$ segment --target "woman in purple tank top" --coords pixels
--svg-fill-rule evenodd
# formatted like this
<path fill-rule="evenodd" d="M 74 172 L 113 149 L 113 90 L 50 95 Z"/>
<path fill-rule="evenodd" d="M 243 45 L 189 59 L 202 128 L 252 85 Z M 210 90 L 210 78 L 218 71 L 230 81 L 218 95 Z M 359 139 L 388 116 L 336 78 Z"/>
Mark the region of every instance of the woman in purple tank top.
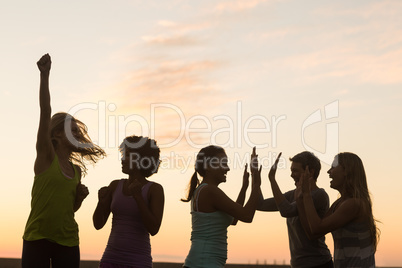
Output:
<path fill-rule="evenodd" d="M 160 164 L 160 151 L 155 141 L 146 137 L 130 136 L 125 138 L 120 146 L 120 150 L 122 154 L 122 172 L 128 175 L 128 179 L 121 179 L 112 181 L 109 186 L 101 188 L 98 193 L 99 200 L 93 216 L 93 221 L 94 227 L 98 230 L 104 226 L 110 214 L 113 213 L 112 228 L 108 242 L 100 263 L 100 268 L 141 268 L 152 267 L 152 262 L 150 241 L 149 234 L 154 235 L 158 233 L 162 221 L 164 206 L 164 194 L 162 186 L 157 183 L 148 181 L 147 178 L 157 172 Z"/>

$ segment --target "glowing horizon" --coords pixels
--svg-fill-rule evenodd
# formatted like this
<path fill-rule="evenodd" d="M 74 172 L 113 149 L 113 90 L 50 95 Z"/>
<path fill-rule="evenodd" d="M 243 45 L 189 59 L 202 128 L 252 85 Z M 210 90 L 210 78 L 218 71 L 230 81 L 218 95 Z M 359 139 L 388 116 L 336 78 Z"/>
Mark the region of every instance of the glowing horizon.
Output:
<path fill-rule="evenodd" d="M 39 74 L 35 63 L 45 52 L 53 56 L 50 83 L 52 112 L 71 111 L 88 126 L 91 137 L 105 149 L 109 156 L 93 167 L 89 165 L 88 176 L 82 179 L 91 192 L 75 216 L 80 228 L 81 259 L 99 259 L 106 245 L 111 221 L 100 231 L 93 229 L 91 216 L 96 205 L 98 189 L 123 176 L 121 172 L 118 146 L 124 136 L 133 134 L 152 135 L 161 146 L 165 166 L 152 178 L 164 187 L 166 198 L 165 211 L 160 233 L 151 239 L 154 261 L 168 260 L 183 261 L 189 249 L 191 231 L 189 205 L 178 200 L 183 197 L 193 170 L 193 158 L 202 146 L 212 143 L 224 146 L 232 163 L 227 183 L 220 187 L 234 200 L 240 188 L 243 161 L 250 152 L 253 145 L 259 146 L 258 153 L 264 160 L 263 177 L 267 175 L 271 161 L 279 151 L 283 153 L 283 165 L 278 171 L 278 182 L 283 192 L 294 188 L 293 182 L 290 178 L 288 158 L 301 151 L 310 150 L 322 158 L 322 169 L 317 184 L 329 193 L 331 204 L 339 194 L 329 187 L 328 163 L 337 152 L 350 151 L 359 155 L 364 163 L 373 200 L 374 215 L 380 221 L 381 237 L 376 256 L 377 266 L 402 266 L 402 257 L 400 253 L 402 234 L 399 225 L 402 206 L 396 199 L 402 186 L 399 169 L 402 129 L 401 125 L 402 47 L 402 3 L 396 0 L 376 1 L 347 1 L 329 2 L 273 0 L 229 0 L 193 2 L 183 1 L 99 1 L 59 3 L 45 0 L 38 2 L 9 3 L 2 9 L 1 24 L 3 28 L 1 79 L 1 116 L 3 125 L 0 160 L 3 170 L 0 202 L 3 215 L 1 223 L 0 257 L 21 257 L 22 235 L 29 212 L 39 112 L 38 94 Z M 228 233 L 228 263 L 274 263 L 289 262 L 288 240 L 285 220 L 277 213 L 257 213 L 253 223 L 230 227 Z M 269 183 L 265 178 L 262 185 L 264 196 L 272 196 Z M 327 244 L 333 253 L 332 236 L 327 234 Z"/>

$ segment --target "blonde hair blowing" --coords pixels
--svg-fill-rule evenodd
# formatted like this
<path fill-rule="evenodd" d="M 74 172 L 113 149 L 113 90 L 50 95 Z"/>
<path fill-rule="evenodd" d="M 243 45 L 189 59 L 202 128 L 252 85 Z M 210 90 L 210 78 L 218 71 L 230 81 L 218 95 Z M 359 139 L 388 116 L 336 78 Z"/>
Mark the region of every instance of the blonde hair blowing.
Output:
<path fill-rule="evenodd" d="M 63 112 L 60 112 L 53 115 L 50 122 L 50 135 L 54 148 L 57 148 L 57 142 L 54 138 L 55 134 L 60 131 L 65 131 L 65 127 L 71 127 L 71 123 L 72 121 L 76 123 L 78 128 L 78 136 L 74 138 L 76 144 L 75 148 L 69 158 L 69 160 L 80 167 L 83 174 L 85 176 L 87 172 L 86 163 L 94 164 L 100 159 L 107 155 L 104 150 L 100 147 L 92 142 L 92 141 L 88 134 L 87 127 L 84 123 L 67 113 Z M 71 134 L 71 131 L 67 133 L 67 134 Z"/>

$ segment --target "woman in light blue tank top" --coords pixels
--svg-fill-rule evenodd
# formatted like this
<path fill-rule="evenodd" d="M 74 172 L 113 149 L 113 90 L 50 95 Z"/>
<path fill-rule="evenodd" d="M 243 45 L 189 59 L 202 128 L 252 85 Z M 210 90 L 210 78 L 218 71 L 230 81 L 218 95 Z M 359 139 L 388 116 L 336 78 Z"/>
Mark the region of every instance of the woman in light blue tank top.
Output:
<path fill-rule="evenodd" d="M 194 268 L 219 268 L 224 267 L 227 257 L 227 227 L 232 224 L 235 225 L 238 220 L 249 223 L 252 222 L 259 197 L 261 193 L 260 186 L 261 182 L 260 173 L 262 168 L 258 169 L 258 162 L 254 147 L 250 166 L 252 177 L 252 190 L 247 204 L 243 206 L 245 199 L 245 195 L 249 182 L 249 175 L 246 164 L 243 179 L 243 184 L 236 202 L 232 201 L 222 190 L 218 188 L 219 184 L 226 181 L 226 175 L 229 170 L 227 156 L 223 148 L 216 146 L 209 146 L 204 148 L 198 153 L 195 165 L 195 171 L 193 176 L 190 181 L 187 199 L 182 199 L 182 201 L 187 202 L 191 201 L 192 229 L 191 236 L 191 246 L 183 267 Z M 202 178 L 201 184 L 198 179 L 197 172 Z"/>
<path fill-rule="evenodd" d="M 331 167 L 328 171 L 329 176 L 332 180 L 330 182 L 330 187 L 338 190 L 340 194 L 340 198 L 333 203 L 325 216 L 321 219 L 317 214 L 310 194 L 309 183 L 310 174 L 307 169 L 303 175 L 302 180 L 302 193 L 299 197 L 304 206 L 307 219 L 311 230 L 313 234 L 325 234 L 332 231 L 334 243 L 334 264 L 335 268 L 346 268 L 350 267 L 359 268 L 375 268 L 375 253 L 379 236 L 379 231 L 376 225 L 376 221 L 373 216 L 371 199 L 368 189 L 366 176 L 363 164 L 360 158 L 356 154 L 346 152 L 338 154 L 335 158 Z"/>

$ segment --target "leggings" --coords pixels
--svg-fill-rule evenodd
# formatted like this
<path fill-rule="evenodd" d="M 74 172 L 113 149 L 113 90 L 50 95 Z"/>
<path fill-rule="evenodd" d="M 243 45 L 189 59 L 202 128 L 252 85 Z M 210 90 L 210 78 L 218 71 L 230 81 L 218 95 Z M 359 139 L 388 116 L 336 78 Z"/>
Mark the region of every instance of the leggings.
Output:
<path fill-rule="evenodd" d="M 79 246 L 75 246 L 71 247 L 65 246 L 49 241 L 45 239 L 40 239 L 42 240 L 30 241 L 23 240 L 22 264 L 21 268 L 49 268 L 51 263 L 53 268 L 78 268 L 80 265 L 80 253 Z"/>

